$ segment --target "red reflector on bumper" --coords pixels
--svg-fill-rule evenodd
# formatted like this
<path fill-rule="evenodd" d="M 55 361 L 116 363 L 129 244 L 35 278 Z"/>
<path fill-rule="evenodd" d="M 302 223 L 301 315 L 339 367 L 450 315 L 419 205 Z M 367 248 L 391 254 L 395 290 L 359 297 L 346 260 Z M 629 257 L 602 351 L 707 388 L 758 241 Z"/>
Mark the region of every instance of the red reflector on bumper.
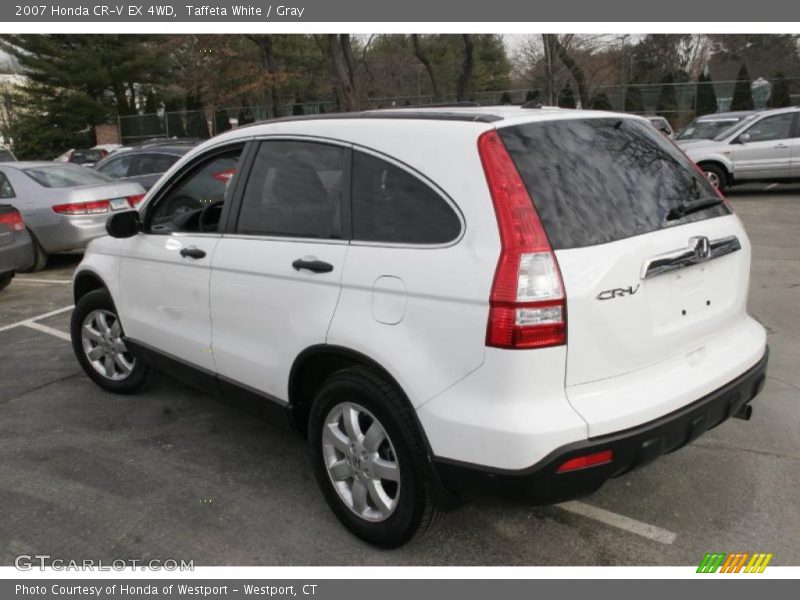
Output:
<path fill-rule="evenodd" d="M 613 461 L 613 450 L 605 450 L 600 452 L 583 456 L 575 457 L 566 461 L 557 469 L 557 473 L 561 473 L 571 471 L 607 464 Z"/>

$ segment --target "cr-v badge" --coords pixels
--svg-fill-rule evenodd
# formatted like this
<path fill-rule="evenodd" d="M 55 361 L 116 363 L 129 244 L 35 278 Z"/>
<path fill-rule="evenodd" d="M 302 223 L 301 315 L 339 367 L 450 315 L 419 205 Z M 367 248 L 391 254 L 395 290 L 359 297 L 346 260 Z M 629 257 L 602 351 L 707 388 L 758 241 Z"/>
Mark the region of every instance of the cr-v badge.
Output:
<path fill-rule="evenodd" d="M 624 288 L 616 288 L 608 290 L 605 290 L 599 293 L 596 298 L 599 300 L 606 300 L 628 296 L 634 295 L 638 290 L 641 284 L 637 284 L 635 287 L 631 286 Z"/>

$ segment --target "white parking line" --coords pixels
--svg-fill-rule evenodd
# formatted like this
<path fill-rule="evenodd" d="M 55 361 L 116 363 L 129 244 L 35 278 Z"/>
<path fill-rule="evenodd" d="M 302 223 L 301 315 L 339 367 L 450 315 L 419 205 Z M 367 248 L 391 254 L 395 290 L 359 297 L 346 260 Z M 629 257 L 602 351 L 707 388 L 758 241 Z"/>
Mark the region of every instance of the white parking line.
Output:
<path fill-rule="evenodd" d="M 40 325 L 36 321 L 51 317 L 73 309 L 75 305 L 71 305 L 29 318 L 12 324 L 0 327 L 0 332 L 6 331 L 21 326 L 30 326 L 31 324 Z M 53 329 L 53 331 L 59 331 L 57 330 Z M 64 332 L 57 332 L 61 334 Z M 40 327 L 46 327 L 45 325 Z M 52 329 L 51 327 L 46 329 Z"/>
<path fill-rule="evenodd" d="M 562 509 L 635 534 L 648 539 L 664 544 L 673 544 L 677 538 L 677 534 L 661 528 L 600 508 L 579 501 L 570 501 L 556 505 Z"/>
<path fill-rule="evenodd" d="M 32 321 L 23 324 L 22 326 L 42 332 L 48 334 L 66 341 L 71 341 L 71 336 L 61 331 L 51 327 L 38 323 Z"/>
<path fill-rule="evenodd" d="M 51 284 L 70 284 L 71 280 L 36 278 L 20 277 L 16 277 L 14 281 L 15 284 L 22 283 Z"/>

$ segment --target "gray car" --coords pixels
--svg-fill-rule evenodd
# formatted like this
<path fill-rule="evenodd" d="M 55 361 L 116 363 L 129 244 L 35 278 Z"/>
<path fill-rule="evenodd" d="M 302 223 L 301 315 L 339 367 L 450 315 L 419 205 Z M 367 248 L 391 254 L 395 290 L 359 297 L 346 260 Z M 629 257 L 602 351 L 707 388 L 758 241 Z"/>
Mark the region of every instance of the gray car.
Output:
<path fill-rule="evenodd" d="M 141 184 L 145 190 L 149 190 L 161 176 L 165 172 L 184 155 L 195 146 L 194 142 L 180 142 L 171 141 L 144 144 L 130 148 L 120 148 L 93 166 L 95 170 L 119 181 L 131 181 Z"/>
<path fill-rule="evenodd" d="M 0 204 L 0 291 L 8 286 L 16 272 L 28 269 L 32 266 L 34 259 L 33 243 L 20 214 L 12 205 Z"/>
<path fill-rule="evenodd" d="M 49 162 L 16 162 L 0 164 L 0 202 L 10 204 L 19 210 L 33 239 L 35 259 L 32 270 L 45 268 L 49 254 L 83 249 L 93 239 L 105 234 L 105 224 L 109 214 L 134 207 L 143 199 L 144 191 L 140 184 L 129 182 L 118 182 L 92 170 L 77 165 Z"/>
<path fill-rule="evenodd" d="M 725 130 L 713 139 L 686 143 L 679 139 L 678 143 L 690 158 L 697 163 L 715 187 L 722 189 L 734 184 L 749 181 L 779 181 L 800 180 L 800 106 L 761 111 L 740 121 L 733 127 Z"/>

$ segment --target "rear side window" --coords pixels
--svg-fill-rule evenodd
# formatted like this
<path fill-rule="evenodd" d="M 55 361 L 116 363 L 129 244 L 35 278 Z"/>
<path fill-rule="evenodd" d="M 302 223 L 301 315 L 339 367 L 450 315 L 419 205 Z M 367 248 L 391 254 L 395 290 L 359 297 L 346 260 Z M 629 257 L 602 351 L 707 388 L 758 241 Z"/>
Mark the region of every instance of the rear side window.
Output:
<path fill-rule="evenodd" d="M 6 199 L 15 197 L 15 193 L 13 188 L 7 177 L 4 173 L 0 172 L 0 198 Z"/>
<path fill-rule="evenodd" d="M 460 233 L 461 223 L 453 208 L 437 193 L 424 183 L 406 171 L 388 162 L 362 152 L 355 152 L 353 162 L 352 206 L 353 214 L 353 239 L 362 241 L 415 244 L 440 244 L 454 241 Z"/>
<path fill-rule="evenodd" d="M 716 192 L 685 155 L 649 124 L 631 119 L 608 118 L 604 119 L 575 119 L 530 123 L 498 130 L 533 200 L 554 249 L 565 249 L 602 244 L 650 232 L 670 226 L 730 214 L 728 207 L 723 203 L 669 222 L 666 218 L 671 209 L 687 201 L 717 197 Z"/>
<path fill-rule="evenodd" d="M 123 156 L 118 158 L 110 160 L 97 168 L 97 171 L 115 179 L 126 177 L 128 176 L 132 158 L 131 156 Z"/>
<path fill-rule="evenodd" d="M 246 185 L 236 231 L 243 234 L 328 239 L 342 238 L 342 201 L 345 185 L 348 150 L 341 147 L 312 142 L 286 141 L 267 141 L 260 144 Z"/>
<path fill-rule="evenodd" d="M 166 154 L 140 154 L 133 157 L 133 163 L 129 175 L 134 176 L 154 174 L 162 173 L 166 171 L 178 160 L 178 156 Z"/>

